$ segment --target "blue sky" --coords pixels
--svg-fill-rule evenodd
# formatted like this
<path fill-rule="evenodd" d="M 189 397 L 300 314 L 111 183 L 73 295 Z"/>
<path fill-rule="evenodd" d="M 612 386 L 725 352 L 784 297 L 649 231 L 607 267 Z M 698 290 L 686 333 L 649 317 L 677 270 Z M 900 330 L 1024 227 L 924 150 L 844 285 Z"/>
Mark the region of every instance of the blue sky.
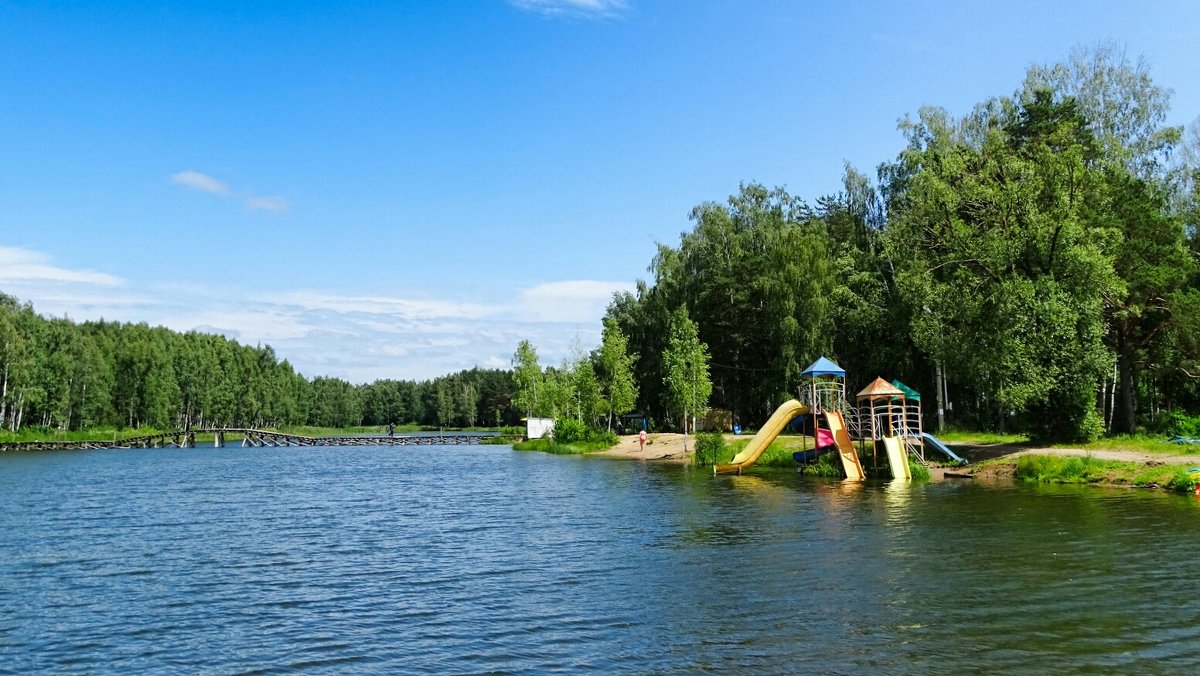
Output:
<path fill-rule="evenodd" d="M 845 161 L 869 173 L 903 146 L 895 122 L 927 103 L 962 113 L 986 97 L 1012 94 L 1028 65 L 1063 60 L 1072 48 L 1113 39 L 1149 61 L 1156 83 L 1174 89 L 1171 124 L 1186 124 L 1200 116 L 1200 2 L 893 2 L 815 3 L 761 0 L 448 0 L 444 2 L 18 3 L 0 1 L 0 288 L 47 315 L 132 321 L 224 333 L 245 343 L 269 343 L 308 376 L 424 379 L 474 366 L 507 367 L 519 339 L 530 338 L 546 363 L 559 363 L 576 343 L 588 350 L 598 342 L 601 315 L 611 293 L 645 277 L 656 242 L 676 243 L 693 205 L 726 198 L 745 180 L 780 186 L 809 200 L 837 190 Z"/>

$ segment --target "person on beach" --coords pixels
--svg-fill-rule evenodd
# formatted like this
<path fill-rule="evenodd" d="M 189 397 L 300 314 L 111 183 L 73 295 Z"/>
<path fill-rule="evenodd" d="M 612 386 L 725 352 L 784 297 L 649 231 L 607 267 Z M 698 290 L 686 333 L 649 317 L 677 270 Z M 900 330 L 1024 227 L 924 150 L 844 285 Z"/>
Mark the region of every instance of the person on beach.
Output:
<path fill-rule="evenodd" d="M 393 436 L 394 432 L 394 424 L 390 421 L 387 426 L 387 433 L 389 437 Z"/>
<path fill-rule="evenodd" d="M 640 451 L 644 451 L 644 447 L 646 442 L 647 436 L 645 429 L 640 431 L 638 436 Z"/>

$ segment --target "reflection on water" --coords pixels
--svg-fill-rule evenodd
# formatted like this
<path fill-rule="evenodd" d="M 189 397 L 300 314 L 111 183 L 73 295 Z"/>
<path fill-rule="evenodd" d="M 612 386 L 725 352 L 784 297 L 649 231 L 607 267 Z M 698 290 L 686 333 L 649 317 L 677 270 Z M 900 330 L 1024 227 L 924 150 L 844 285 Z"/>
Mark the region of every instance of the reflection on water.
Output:
<path fill-rule="evenodd" d="M 174 449 L 0 455 L 0 530 L 0 671 L 237 671 L 322 666 L 342 671 L 733 671 L 889 673 L 949 671 L 1182 671 L 1200 661 L 1200 618 L 1196 500 L 1157 492 L 913 482 L 843 482 L 800 477 L 792 471 L 716 477 L 699 469 L 512 452 L 504 447 L 423 448 L 420 463 L 404 448 L 298 449 Z"/>

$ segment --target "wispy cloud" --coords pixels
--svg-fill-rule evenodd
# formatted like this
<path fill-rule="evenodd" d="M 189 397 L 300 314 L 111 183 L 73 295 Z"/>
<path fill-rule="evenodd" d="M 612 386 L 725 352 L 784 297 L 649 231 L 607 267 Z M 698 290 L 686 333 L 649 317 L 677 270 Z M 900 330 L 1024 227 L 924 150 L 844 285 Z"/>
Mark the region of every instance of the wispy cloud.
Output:
<path fill-rule="evenodd" d="M 628 283 L 610 282 L 591 280 L 570 280 L 543 284 L 521 291 L 518 311 L 523 316 L 542 321 L 575 323 L 600 320 L 615 291 L 634 291 L 634 286 Z"/>
<path fill-rule="evenodd" d="M 178 185 L 226 198 L 237 198 L 242 200 L 246 210 L 276 214 L 284 213 L 290 209 L 290 204 L 288 200 L 280 196 L 257 195 L 244 191 L 234 191 L 228 183 L 208 174 L 191 170 L 187 170 L 172 174 L 171 180 Z"/>
<path fill-rule="evenodd" d="M 112 275 L 84 270 L 73 270 L 52 265 L 50 257 L 42 253 L 14 247 L 0 247 L 0 281 L 9 282 L 47 282 L 112 287 L 121 285 L 121 279 Z"/>
<path fill-rule="evenodd" d="M 44 253 L 0 246 L 0 290 L 29 302 L 45 316 L 69 316 L 79 321 L 101 318 L 125 322 L 145 322 L 183 332 L 194 331 L 224 335 L 247 345 L 268 344 L 308 377 L 328 375 L 363 383 L 382 378 L 427 379 L 473 367 L 507 368 L 518 341 L 529 338 L 537 347 L 544 364 L 555 364 L 567 357 L 578 340 L 587 348 L 599 344 L 602 317 L 613 292 L 633 288 L 627 283 L 590 280 L 552 281 L 522 289 L 494 290 L 511 300 L 492 304 L 452 298 L 341 293 L 327 289 L 299 289 L 266 295 L 176 279 L 140 289 L 113 275 L 58 266 Z"/>
<path fill-rule="evenodd" d="M 436 300 L 421 300 L 376 296 L 358 296 L 327 293 L 316 291 L 297 291 L 268 298 L 272 302 L 312 310 L 326 310 L 381 315 L 399 315 L 412 319 L 464 318 L 475 319 L 496 313 L 496 309 L 487 305 Z"/>
<path fill-rule="evenodd" d="M 246 209 L 250 211 L 263 211 L 271 213 L 282 213 L 290 210 L 290 204 L 285 198 L 277 196 L 252 196 L 245 197 L 244 205 Z"/>
<path fill-rule="evenodd" d="M 604 18 L 617 18 L 623 16 L 630 6 L 626 0 L 509 0 L 510 4 L 519 9 L 553 17 Z"/>
<path fill-rule="evenodd" d="M 229 186 L 224 182 L 209 175 L 201 172 L 189 170 L 173 174 L 171 178 L 173 182 L 192 189 L 223 196 L 230 195 Z"/>

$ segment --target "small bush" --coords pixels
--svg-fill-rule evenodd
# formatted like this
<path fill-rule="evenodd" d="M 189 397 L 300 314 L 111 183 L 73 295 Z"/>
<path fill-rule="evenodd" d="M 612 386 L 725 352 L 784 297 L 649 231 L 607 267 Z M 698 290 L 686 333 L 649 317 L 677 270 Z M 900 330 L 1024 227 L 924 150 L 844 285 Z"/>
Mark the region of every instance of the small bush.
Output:
<path fill-rule="evenodd" d="M 928 467 L 921 463 L 910 458 L 909 461 L 909 467 L 911 478 L 914 480 L 924 480 L 926 481 L 931 479 L 931 475 Z"/>
<path fill-rule="evenodd" d="M 1185 470 L 1177 472 L 1171 479 L 1167 485 L 1171 490 L 1183 492 L 1193 492 L 1198 481 L 1198 477 Z"/>
<path fill-rule="evenodd" d="M 697 465 L 716 465 L 726 456 L 724 438 L 720 433 L 710 432 L 700 432 L 696 438 L 696 447 L 693 461 Z"/>
<path fill-rule="evenodd" d="M 1164 416 L 1164 432 L 1169 436 L 1196 437 L 1200 437 L 1200 417 L 1192 417 L 1177 409 L 1171 411 Z"/>
<path fill-rule="evenodd" d="M 595 444 L 602 444 L 609 447 L 616 445 L 619 441 L 618 435 L 611 430 L 595 428 L 590 428 L 587 432 L 586 437 L 586 441 Z"/>
<path fill-rule="evenodd" d="M 561 444 L 569 444 L 587 440 L 588 436 L 588 430 L 581 422 L 567 418 L 561 418 L 556 421 L 553 432 L 554 441 Z"/>
<path fill-rule="evenodd" d="M 801 466 L 801 472 L 808 476 L 831 478 L 839 478 L 843 476 L 843 470 L 840 460 L 834 451 L 820 456 L 813 462 Z"/>
<path fill-rule="evenodd" d="M 1114 467 L 1114 463 L 1099 460 L 1092 456 L 1066 456 L 1027 455 L 1019 457 L 1015 475 L 1016 479 L 1046 483 L 1093 483 L 1103 480 L 1105 472 Z"/>

